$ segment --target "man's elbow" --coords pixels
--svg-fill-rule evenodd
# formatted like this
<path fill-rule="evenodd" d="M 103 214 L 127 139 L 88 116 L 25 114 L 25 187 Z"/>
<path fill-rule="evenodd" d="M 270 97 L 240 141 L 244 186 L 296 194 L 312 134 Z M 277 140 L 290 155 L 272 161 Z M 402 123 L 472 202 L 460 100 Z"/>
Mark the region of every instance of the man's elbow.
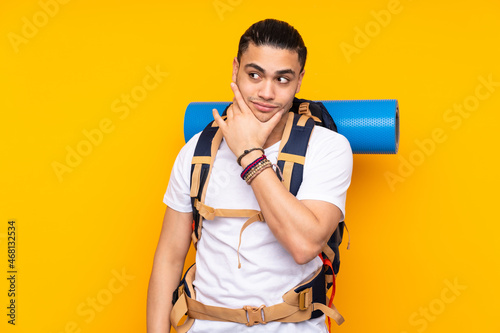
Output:
<path fill-rule="evenodd" d="M 295 248 L 291 253 L 292 256 L 295 262 L 299 265 L 303 265 L 308 263 L 316 257 L 322 250 L 322 246 L 317 244 L 313 244 L 309 245 Z"/>

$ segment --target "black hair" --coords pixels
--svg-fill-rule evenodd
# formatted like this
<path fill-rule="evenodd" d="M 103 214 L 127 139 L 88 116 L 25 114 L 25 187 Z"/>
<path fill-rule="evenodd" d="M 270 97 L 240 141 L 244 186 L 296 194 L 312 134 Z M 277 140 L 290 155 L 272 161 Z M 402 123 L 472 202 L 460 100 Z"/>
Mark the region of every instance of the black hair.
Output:
<path fill-rule="evenodd" d="M 297 52 L 299 63 L 301 67 L 301 73 L 303 70 L 305 65 L 307 54 L 307 49 L 301 36 L 295 28 L 286 22 L 273 19 L 267 19 L 255 23 L 247 29 L 240 39 L 237 57 L 238 62 L 240 62 L 242 54 L 247 50 L 250 42 L 257 46 L 265 45 Z"/>

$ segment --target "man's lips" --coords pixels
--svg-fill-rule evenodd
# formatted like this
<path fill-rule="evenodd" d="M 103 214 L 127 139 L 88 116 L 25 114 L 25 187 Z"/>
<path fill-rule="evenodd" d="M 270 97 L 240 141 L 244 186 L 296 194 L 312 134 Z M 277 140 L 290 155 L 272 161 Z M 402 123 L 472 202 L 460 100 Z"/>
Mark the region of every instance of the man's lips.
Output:
<path fill-rule="evenodd" d="M 264 103 L 260 102 L 251 101 L 258 110 L 263 112 L 267 112 L 275 110 L 278 106 L 271 104 Z"/>

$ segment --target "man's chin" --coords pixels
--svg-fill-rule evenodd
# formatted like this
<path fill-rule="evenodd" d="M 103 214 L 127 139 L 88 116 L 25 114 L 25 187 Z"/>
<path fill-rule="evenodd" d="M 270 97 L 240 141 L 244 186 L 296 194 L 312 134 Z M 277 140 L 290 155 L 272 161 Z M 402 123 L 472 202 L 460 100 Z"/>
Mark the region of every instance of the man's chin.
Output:
<path fill-rule="evenodd" d="M 259 121 L 264 123 L 270 120 L 276 113 L 276 111 L 268 112 L 264 112 L 257 110 L 254 109 L 252 110 L 254 115 Z"/>
<path fill-rule="evenodd" d="M 267 122 L 274 117 L 277 113 L 282 112 L 283 109 L 279 108 L 281 109 L 270 112 L 262 112 L 253 110 L 253 112 L 255 116 L 260 122 L 265 123 Z"/>

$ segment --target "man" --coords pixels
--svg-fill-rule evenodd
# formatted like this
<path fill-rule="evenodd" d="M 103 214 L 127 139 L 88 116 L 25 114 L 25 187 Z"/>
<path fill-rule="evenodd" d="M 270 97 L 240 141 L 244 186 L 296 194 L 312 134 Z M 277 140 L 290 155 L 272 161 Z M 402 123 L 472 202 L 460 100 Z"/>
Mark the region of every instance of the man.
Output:
<path fill-rule="evenodd" d="M 213 115 L 224 136 L 215 159 L 205 201 L 211 207 L 233 209 L 253 209 L 262 211 L 266 222 L 255 222 L 246 228 L 239 245 L 240 232 L 247 218 L 216 217 L 212 220 L 204 222 L 202 236 L 197 245 L 196 272 L 194 283 L 197 300 L 206 305 L 237 309 L 249 305 L 257 307 L 262 304 L 269 306 L 283 302 L 282 295 L 310 277 L 323 265 L 318 255 L 339 223 L 344 217 L 346 191 L 350 183 L 352 168 L 352 153 L 348 141 L 342 136 L 328 129 L 316 126 L 310 139 L 304 166 L 303 181 L 296 198 L 285 188 L 271 168 L 262 168 L 256 171 L 252 163 L 260 159 L 276 162 L 280 142 L 295 94 L 299 92 L 305 72 L 306 48 L 299 33 L 287 23 L 275 20 L 263 20 L 252 25 L 241 38 L 237 57 L 234 59 L 231 88 L 234 94 L 233 104 L 228 110 L 225 122 L 214 109 Z M 155 257 L 148 293 L 148 333 L 169 332 L 172 293 L 178 285 L 191 239 L 193 217 L 190 196 L 191 162 L 199 133 L 187 143 L 177 157 L 164 200 L 168 204 Z M 296 323 L 271 322 L 250 327 L 237 323 L 196 319 L 189 332 L 326 332 L 325 317 L 320 317 Z M 249 185 L 240 178 L 241 171 L 253 169 L 254 173 Z M 266 156 L 257 148 L 263 148 Z"/>

